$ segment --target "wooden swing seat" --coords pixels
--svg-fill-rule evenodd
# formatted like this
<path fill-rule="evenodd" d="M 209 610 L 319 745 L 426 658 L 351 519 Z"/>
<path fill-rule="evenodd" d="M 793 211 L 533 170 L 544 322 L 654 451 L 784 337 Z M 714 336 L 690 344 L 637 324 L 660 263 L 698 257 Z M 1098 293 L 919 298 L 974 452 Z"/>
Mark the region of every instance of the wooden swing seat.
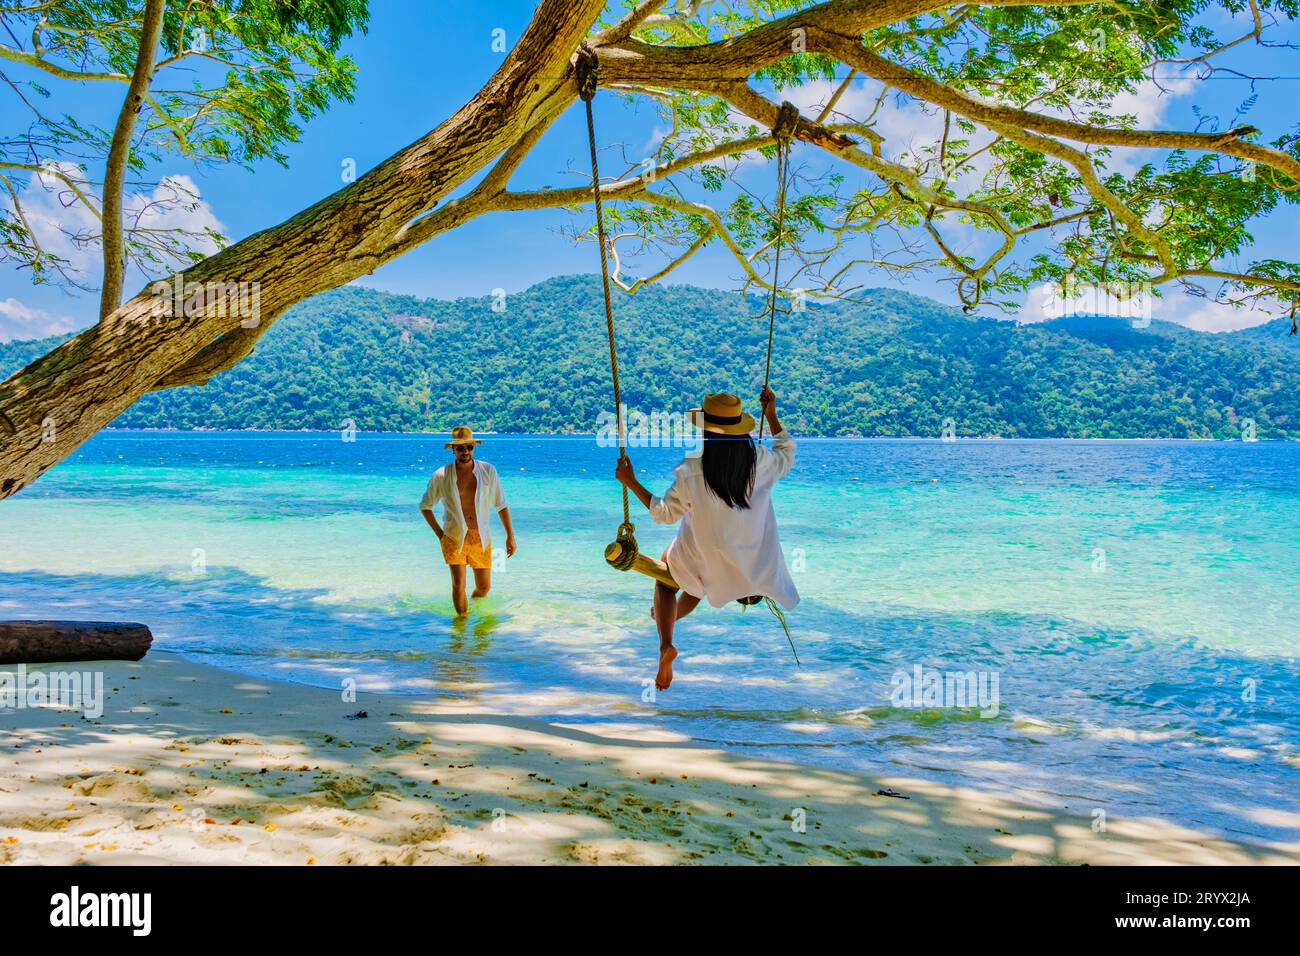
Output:
<path fill-rule="evenodd" d="M 624 537 L 619 537 L 605 548 L 605 558 L 608 564 L 618 570 L 635 570 L 675 590 L 680 589 L 680 585 L 674 580 L 665 562 L 642 553 L 636 548 L 635 541 Z M 760 603 L 764 599 L 760 594 L 737 599 L 742 606 L 751 606 Z M 627 558 L 630 551 L 632 555 L 630 562 Z"/>
<path fill-rule="evenodd" d="M 642 553 L 636 548 L 635 541 L 620 536 L 605 548 L 605 560 L 613 567 L 620 570 L 634 570 L 646 575 L 675 590 L 681 588 L 673 578 L 666 564 L 662 561 Z"/>

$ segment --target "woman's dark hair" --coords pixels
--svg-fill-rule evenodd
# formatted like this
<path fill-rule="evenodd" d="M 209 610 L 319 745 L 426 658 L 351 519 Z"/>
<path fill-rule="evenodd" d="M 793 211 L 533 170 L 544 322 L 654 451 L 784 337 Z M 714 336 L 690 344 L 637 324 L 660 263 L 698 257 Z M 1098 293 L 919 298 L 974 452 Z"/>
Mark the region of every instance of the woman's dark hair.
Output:
<path fill-rule="evenodd" d="M 753 438 L 749 435 L 718 435 L 705 431 L 701 466 L 705 481 L 714 494 L 730 507 L 748 508 L 755 478 L 756 454 Z"/>

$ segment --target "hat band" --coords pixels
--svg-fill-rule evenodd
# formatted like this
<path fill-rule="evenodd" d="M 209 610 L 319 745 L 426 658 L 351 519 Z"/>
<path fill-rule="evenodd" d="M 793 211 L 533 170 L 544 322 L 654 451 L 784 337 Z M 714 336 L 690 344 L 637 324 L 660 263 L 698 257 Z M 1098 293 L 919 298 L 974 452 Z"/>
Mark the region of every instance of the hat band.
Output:
<path fill-rule="evenodd" d="M 704 419 L 708 424 L 723 425 L 732 425 L 740 423 L 742 419 L 742 415 L 728 416 L 722 416 L 711 414 L 706 411 L 702 413 Z"/>

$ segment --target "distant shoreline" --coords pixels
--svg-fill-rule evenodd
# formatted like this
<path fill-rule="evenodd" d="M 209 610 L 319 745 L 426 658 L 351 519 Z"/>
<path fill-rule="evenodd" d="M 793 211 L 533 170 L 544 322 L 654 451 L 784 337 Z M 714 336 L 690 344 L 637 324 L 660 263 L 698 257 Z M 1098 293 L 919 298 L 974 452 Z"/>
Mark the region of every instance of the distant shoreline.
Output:
<path fill-rule="evenodd" d="M 1300 439 L 1278 438 L 1260 438 L 1251 443 L 1238 439 L 1196 438 L 1156 436 L 1118 438 L 1039 436 L 1022 437 L 988 436 L 959 436 L 950 440 L 924 435 L 882 436 L 795 434 L 802 441 L 967 443 L 974 442 L 1043 442 L 1110 443 L 1164 442 L 1229 444 L 1290 443 Z M 101 429 L 100 434 L 119 434 L 260 435 L 275 436 L 338 436 L 342 429 L 320 430 L 298 429 L 294 430 L 249 428 L 239 429 L 179 428 L 109 428 Z M 498 432 L 476 431 L 476 435 L 494 439 L 516 440 L 541 439 L 595 439 L 596 432 Z M 447 438 L 448 430 L 424 431 L 358 431 L 356 436 L 391 437 L 428 438 Z M 647 447 L 629 443 L 630 448 Z"/>

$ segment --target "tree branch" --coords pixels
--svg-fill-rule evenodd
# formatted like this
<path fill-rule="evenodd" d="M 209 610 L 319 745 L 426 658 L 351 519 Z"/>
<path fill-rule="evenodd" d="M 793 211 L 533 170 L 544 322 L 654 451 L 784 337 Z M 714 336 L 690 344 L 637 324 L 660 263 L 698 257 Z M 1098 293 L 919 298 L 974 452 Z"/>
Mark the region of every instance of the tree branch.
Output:
<path fill-rule="evenodd" d="M 623 280 L 621 274 L 621 261 L 617 253 L 615 245 L 612 241 L 609 248 L 614 259 L 614 266 L 610 279 L 626 293 L 633 294 L 645 285 L 652 284 L 668 275 L 702 248 L 715 234 L 712 227 L 701 234 L 687 249 L 656 272 L 649 276 L 634 280 L 629 283 Z"/>
<path fill-rule="evenodd" d="M 38 55 L 30 53 L 0 44 L 0 59 L 4 59 L 38 69 L 62 79 L 85 81 L 105 81 L 130 82 L 131 77 L 125 74 L 110 72 L 83 72 L 67 69 L 44 59 Z"/>
<path fill-rule="evenodd" d="M 149 390 L 154 391 L 186 385 L 205 385 L 214 376 L 231 368 L 252 353 L 254 346 L 263 334 L 272 326 L 273 322 L 261 322 L 254 328 L 241 327 L 226 333 L 204 348 L 184 365 L 167 374 Z"/>
<path fill-rule="evenodd" d="M 101 292 L 100 319 L 105 319 L 120 305 L 126 262 L 123 216 L 123 194 L 125 174 L 136 117 L 150 86 L 165 6 L 164 0 L 146 0 L 135 68 L 118 117 L 107 159 L 103 188 L 101 226 L 103 261 L 103 280 Z"/>
<path fill-rule="evenodd" d="M 593 46 L 615 43 L 625 39 L 642 26 L 663 6 L 665 0 L 645 0 L 621 21 L 610 28 L 598 34 L 591 41 Z"/>
<path fill-rule="evenodd" d="M 1274 168 L 1300 184 L 1300 160 L 1282 151 L 1244 141 L 1240 138 L 1256 131 L 1250 126 L 1219 133 L 1200 133 L 1154 130 L 1123 130 L 1085 124 L 980 100 L 875 54 L 853 38 L 815 27 L 810 32 L 810 38 L 816 38 L 818 48 L 879 81 L 918 98 L 992 127 L 1012 127 L 1090 144 L 1139 148 L 1185 149 L 1223 153 Z"/>

